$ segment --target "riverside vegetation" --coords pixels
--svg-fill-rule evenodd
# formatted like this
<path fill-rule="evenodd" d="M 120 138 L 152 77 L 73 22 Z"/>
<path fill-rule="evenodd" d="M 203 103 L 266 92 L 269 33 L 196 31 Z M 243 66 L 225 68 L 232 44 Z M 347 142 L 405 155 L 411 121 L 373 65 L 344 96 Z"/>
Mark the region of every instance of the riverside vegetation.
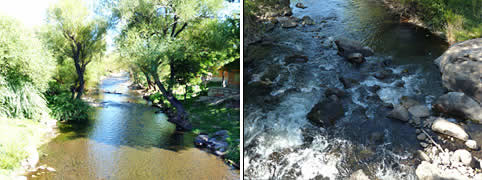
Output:
<path fill-rule="evenodd" d="M 204 104 L 195 103 L 194 99 L 201 93 L 192 93 L 181 102 L 178 97 L 186 97 L 188 90 L 198 88 L 202 84 L 199 77 L 215 71 L 222 66 L 239 58 L 239 17 L 235 14 L 224 17 L 217 17 L 223 3 L 219 0 L 191 1 L 148 1 L 106 0 L 95 3 L 94 9 L 90 9 L 82 0 L 62 0 L 47 9 L 47 22 L 39 27 L 27 28 L 15 19 L 4 14 L 0 16 L 0 130 L 0 178 L 16 176 L 28 169 L 34 169 L 38 160 L 37 148 L 54 136 L 53 130 L 57 124 L 71 126 L 84 126 L 94 118 L 90 116 L 95 109 L 92 105 L 91 96 L 99 93 L 97 87 L 103 78 L 113 72 L 128 71 L 134 85 L 147 87 L 150 93 L 157 93 L 157 98 L 163 102 L 163 108 L 168 108 L 174 115 L 169 118 L 180 130 L 193 130 L 198 133 L 213 133 L 211 127 L 217 125 L 229 131 L 230 150 L 226 157 L 239 164 L 239 127 L 239 109 L 220 107 L 211 107 Z M 114 44 L 107 44 L 106 39 L 110 30 L 114 32 Z M 224 118 L 229 117 L 229 122 Z"/>

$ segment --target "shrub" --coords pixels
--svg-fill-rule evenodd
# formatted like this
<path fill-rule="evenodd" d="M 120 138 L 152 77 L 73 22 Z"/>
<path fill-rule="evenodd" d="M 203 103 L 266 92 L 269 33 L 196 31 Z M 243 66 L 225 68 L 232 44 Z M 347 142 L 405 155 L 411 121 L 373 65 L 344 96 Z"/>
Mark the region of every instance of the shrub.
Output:
<path fill-rule="evenodd" d="M 61 92 L 53 95 L 48 95 L 47 98 L 48 102 L 48 106 L 51 110 L 51 116 L 56 119 L 60 121 L 64 121 L 77 123 L 84 122 L 88 120 L 90 112 L 94 109 L 85 102 L 79 99 L 72 99 L 70 92 Z"/>

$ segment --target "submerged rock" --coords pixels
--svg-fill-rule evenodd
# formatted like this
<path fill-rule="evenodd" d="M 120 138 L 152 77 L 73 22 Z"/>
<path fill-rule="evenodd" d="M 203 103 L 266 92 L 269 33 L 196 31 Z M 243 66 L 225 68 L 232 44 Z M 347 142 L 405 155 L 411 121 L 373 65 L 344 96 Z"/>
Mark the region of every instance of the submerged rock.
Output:
<path fill-rule="evenodd" d="M 464 141 L 468 140 L 469 136 L 468 135 L 462 127 L 454 123 L 450 122 L 449 121 L 439 117 L 433 122 L 432 127 L 432 131 L 447 135 L 457 138 Z"/>
<path fill-rule="evenodd" d="M 286 66 L 287 64 L 298 63 L 306 63 L 308 61 L 308 57 L 303 55 L 293 55 L 292 56 L 288 56 L 285 58 L 285 62 Z"/>
<path fill-rule="evenodd" d="M 439 68 L 442 74 L 442 83 L 447 89 L 464 93 L 480 103 L 482 103 L 482 83 L 481 79 L 482 75 L 482 38 L 478 38 L 465 41 L 452 45 L 447 51 L 435 60 L 435 63 Z"/>
<path fill-rule="evenodd" d="M 347 55 L 346 58 L 350 63 L 359 64 L 363 63 L 364 61 L 365 63 L 365 59 L 364 56 L 360 53 L 351 53 Z"/>
<path fill-rule="evenodd" d="M 405 107 L 401 106 L 395 106 L 393 110 L 386 116 L 389 118 L 404 121 L 406 122 L 409 121 L 410 118 L 408 110 Z"/>
<path fill-rule="evenodd" d="M 327 98 L 324 100 L 315 105 L 308 114 L 307 117 L 310 122 L 315 125 L 323 127 L 330 126 L 334 125 L 338 119 L 344 116 L 344 109 L 342 103 L 336 97 L 334 98 Z"/>
<path fill-rule="evenodd" d="M 441 96 L 433 103 L 433 108 L 437 111 L 446 114 L 458 117 L 470 119 L 482 124 L 482 109 L 479 103 L 463 93 L 459 92 L 450 92 Z"/>
<path fill-rule="evenodd" d="M 307 25 L 314 25 L 315 23 L 315 22 L 312 18 L 308 16 L 304 16 L 303 18 L 302 16 L 302 24 Z"/>

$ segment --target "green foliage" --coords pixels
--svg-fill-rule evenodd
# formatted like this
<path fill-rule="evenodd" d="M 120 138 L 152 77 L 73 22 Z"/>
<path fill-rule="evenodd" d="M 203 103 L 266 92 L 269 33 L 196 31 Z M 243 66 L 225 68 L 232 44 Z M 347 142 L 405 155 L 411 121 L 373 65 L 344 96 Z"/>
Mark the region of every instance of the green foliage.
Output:
<path fill-rule="evenodd" d="M 55 119 L 62 121 L 77 123 L 81 122 L 85 122 L 89 119 L 89 115 L 94 109 L 87 104 L 87 103 L 80 99 L 72 99 L 71 93 L 67 91 L 63 91 L 58 84 L 52 83 L 50 88 L 46 94 L 46 98 L 48 102 L 48 106 L 51 110 L 51 116 Z"/>
<path fill-rule="evenodd" d="M 39 120 L 48 114 L 49 111 L 46 105 L 42 92 L 46 90 L 48 82 L 53 73 L 55 63 L 51 56 L 47 52 L 35 35 L 29 31 L 23 28 L 21 24 L 12 18 L 4 16 L 0 16 L 0 116 L 7 117 L 14 117 L 34 119 Z"/>

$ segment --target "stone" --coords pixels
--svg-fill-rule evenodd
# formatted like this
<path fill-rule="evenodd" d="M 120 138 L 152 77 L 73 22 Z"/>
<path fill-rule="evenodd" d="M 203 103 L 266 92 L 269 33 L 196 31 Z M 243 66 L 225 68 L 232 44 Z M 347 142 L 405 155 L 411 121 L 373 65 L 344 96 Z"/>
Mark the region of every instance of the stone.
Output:
<path fill-rule="evenodd" d="M 416 105 L 414 106 L 413 106 L 409 108 L 408 107 L 408 112 L 413 116 L 421 118 L 423 117 L 427 117 L 430 116 L 430 112 L 428 108 L 424 105 Z"/>
<path fill-rule="evenodd" d="M 347 55 L 346 55 L 345 59 L 346 59 L 351 63 L 357 64 L 361 64 L 361 63 L 365 62 L 365 58 L 364 58 L 363 54 L 359 53 L 351 53 Z"/>
<path fill-rule="evenodd" d="M 300 3 L 296 3 L 296 5 L 294 5 L 298 8 L 302 8 L 303 9 L 307 8 L 304 4 Z"/>
<path fill-rule="evenodd" d="M 473 160 L 471 153 L 464 149 L 460 149 L 455 151 L 451 158 L 451 163 L 454 164 L 458 163 L 462 163 L 463 165 L 470 166 Z"/>
<path fill-rule="evenodd" d="M 379 71 L 374 74 L 374 77 L 381 80 L 386 78 L 392 75 L 392 71 L 389 69 L 384 69 L 386 70 Z"/>
<path fill-rule="evenodd" d="M 462 92 L 482 104 L 482 82 L 480 78 L 482 77 L 482 38 L 477 38 L 457 43 L 453 45 L 439 57 L 434 62 L 439 68 L 442 75 L 442 83 L 444 87 L 452 91 Z"/>
<path fill-rule="evenodd" d="M 311 17 L 307 16 L 303 16 L 302 19 L 302 24 L 305 25 L 314 25 L 315 23 L 315 22 Z"/>
<path fill-rule="evenodd" d="M 410 97 L 404 96 L 403 95 L 400 99 L 400 101 L 401 105 L 408 109 L 409 108 L 416 105 L 421 105 L 421 103 L 414 99 Z"/>
<path fill-rule="evenodd" d="M 460 92 L 450 92 L 437 98 L 433 105 L 434 110 L 445 114 L 454 116 L 473 120 L 478 123 L 482 125 L 482 109 L 479 103 L 474 100 L 470 97 Z"/>
<path fill-rule="evenodd" d="M 339 98 L 344 97 L 346 93 L 342 89 L 336 88 L 328 88 L 324 91 L 326 92 L 324 93 L 326 97 L 328 97 L 332 95 L 336 95 Z"/>
<path fill-rule="evenodd" d="M 468 135 L 462 127 L 443 118 L 439 117 L 432 123 L 432 131 L 451 136 L 464 141 L 468 140 L 469 136 Z"/>
<path fill-rule="evenodd" d="M 209 139 L 208 135 L 202 134 L 198 135 L 196 138 L 195 136 L 194 143 L 195 145 L 201 147 L 202 147 L 206 146 Z"/>
<path fill-rule="evenodd" d="M 420 129 L 416 129 L 415 132 L 417 134 L 421 133 L 421 130 Z"/>
<path fill-rule="evenodd" d="M 341 57 L 346 57 L 350 54 L 355 53 L 360 53 L 364 56 L 362 57 L 368 57 L 374 55 L 374 51 L 370 48 L 366 46 L 363 46 L 360 42 L 348 39 L 341 38 L 341 39 L 336 40 L 335 43 L 337 46 L 338 51 L 338 55 L 343 56 Z"/>
<path fill-rule="evenodd" d="M 422 134 L 417 135 L 417 139 L 421 141 L 423 141 L 427 138 L 425 134 L 421 133 Z"/>
<path fill-rule="evenodd" d="M 296 18 L 286 17 L 278 17 L 277 19 L 281 26 L 281 27 L 286 28 L 293 28 L 297 26 L 298 25 L 297 20 Z"/>
<path fill-rule="evenodd" d="M 285 57 L 285 65 L 291 64 L 294 63 L 304 63 L 308 62 L 308 57 L 303 55 L 291 55 L 293 56 L 289 56 Z"/>
<path fill-rule="evenodd" d="M 382 88 L 378 85 L 372 85 L 374 86 L 369 86 L 368 89 L 369 90 L 374 93 L 375 93 Z"/>
<path fill-rule="evenodd" d="M 415 172 L 418 179 L 423 180 L 434 180 L 434 175 L 438 174 L 438 171 L 437 166 L 430 163 L 426 161 L 422 161 L 420 165 L 416 168 L 416 172 Z"/>
<path fill-rule="evenodd" d="M 473 150 L 478 150 L 478 146 L 476 141 L 474 140 L 467 140 L 465 143 L 465 145 L 469 148 Z"/>
<path fill-rule="evenodd" d="M 359 85 L 359 84 L 362 79 L 363 78 L 357 75 L 349 74 L 347 75 L 343 75 L 343 76 L 339 78 L 339 80 L 343 85 L 345 89 L 348 89 L 354 87 L 355 85 Z"/>
<path fill-rule="evenodd" d="M 417 151 L 417 156 L 423 161 L 425 161 L 430 162 L 431 160 L 431 159 L 424 151 L 418 150 Z"/>
<path fill-rule="evenodd" d="M 429 144 L 425 143 L 426 142 L 421 142 L 420 145 L 424 148 L 428 147 Z"/>
<path fill-rule="evenodd" d="M 364 173 L 362 169 L 360 169 L 351 174 L 349 180 L 370 180 L 370 178 Z"/>
<path fill-rule="evenodd" d="M 409 113 L 407 109 L 405 107 L 401 106 L 395 106 L 393 110 L 386 116 L 389 118 L 399 120 L 406 122 L 410 121 L 409 120 Z"/>
<path fill-rule="evenodd" d="M 313 124 L 318 126 L 325 127 L 334 125 L 338 119 L 344 116 L 344 109 L 342 104 L 339 100 L 331 98 L 326 98 L 326 99 L 316 104 L 307 115 L 307 119 Z"/>

